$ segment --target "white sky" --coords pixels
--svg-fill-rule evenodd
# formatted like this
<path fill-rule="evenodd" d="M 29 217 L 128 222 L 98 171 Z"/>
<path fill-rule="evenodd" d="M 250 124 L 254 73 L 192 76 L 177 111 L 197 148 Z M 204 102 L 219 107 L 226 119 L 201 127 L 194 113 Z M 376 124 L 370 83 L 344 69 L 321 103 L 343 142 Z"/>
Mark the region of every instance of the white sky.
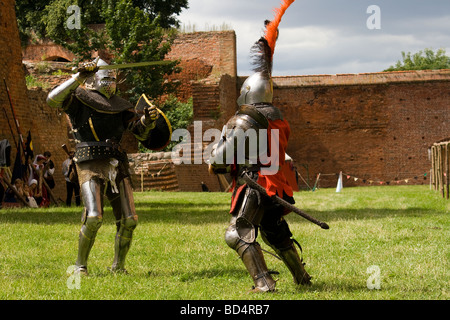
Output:
<path fill-rule="evenodd" d="M 379 72 L 394 64 L 401 59 L 401 51 L 414 53 L 427 48 L 436 49 L 443 48 L 450 57 L 450 0 L 296 0 L 289 8 L 284 15 L 279 28 L 280 34 L 275 51 L 273 76 Z M 272 9 L 279 6 L 282 0 L 189 0 L 189 9 L 183 11 L 178 17 L 181 23 L 187 26 L 195 26 L 196 31 L 208 31 L 213 27 L 220 28 L 223 24 L 236 31 L 237 43 L 238 75 L 243 76 L 252 74 L 249 56 L 250 47 L 263 33 L 263 23 L 265 19 L 272 19 L 274 15 Z M 366 13 L 370 5 L 377 5 L 380 9 L 380 29 L 369 29 L 366 22 L 374 13 Z"/>

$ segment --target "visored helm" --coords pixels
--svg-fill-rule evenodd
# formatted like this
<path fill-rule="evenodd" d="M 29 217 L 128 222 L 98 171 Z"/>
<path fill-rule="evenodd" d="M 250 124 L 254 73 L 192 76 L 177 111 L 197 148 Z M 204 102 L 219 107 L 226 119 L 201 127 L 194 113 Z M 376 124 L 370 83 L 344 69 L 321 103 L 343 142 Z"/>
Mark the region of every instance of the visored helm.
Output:
<path fill-rule="evenodd" d="M 246 79 L 241 88 L 240 95 L 237 101 L 239 106 L 246 104 L 252 104 L 265 102 L 268 103 L 272 103 L 273 99 L 273 84 L 272 79 L 262 72 L 257 72 L 252 75 Z"/>
<path fill-rule="evenodd" d="M 86 81 L 86 89 L 97 91 L 109 99 L 115 94 L 116 90 L 116 74 L 114 70 L 99 70 L 91 77 Z M 108 65 L 103 59 L 99 59 L 97 65 L 97 66 L 101 66 Z"/>

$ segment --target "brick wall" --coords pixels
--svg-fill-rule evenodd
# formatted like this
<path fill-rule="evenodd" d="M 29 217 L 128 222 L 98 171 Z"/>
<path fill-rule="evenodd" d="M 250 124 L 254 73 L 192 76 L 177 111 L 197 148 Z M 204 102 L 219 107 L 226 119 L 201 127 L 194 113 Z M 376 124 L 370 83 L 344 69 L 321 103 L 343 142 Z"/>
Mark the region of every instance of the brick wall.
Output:
<path fill-rule="evenodd" d="M 206 164 L 185 164 L 175 165 L 172 160 L 171 152 L 165 153 L 155 153 L 149 154 L 137 153 L 128 155 L 131 169 L 134 173 L 132 177 L 133 183 L 133 187 L 135 191 L 147 191 L 151 190 L 162 191 L 175 191 L 198 192 L 202 192 L 202 182 L 207 186 L 210 191 L 222 191 L 225 189 L 220 184 L 217 176 L 204 173 L 208 170 Z"/>
<path fill-rule="evenodd" d="M 65 190 L 65 184 L 61 172 L 60 165 L 65 159 L 64 153 L 60 147 L 63 143 L 67 143 L 67 130 L 64 117 L 55 110 L 51 110 L 45 103 L 46 93 L 41 90 L 35 90 L 27 91 L 24 68 L 22 62 L 21 47 L 15 15 L 14 1 L 10 0 L 0 1 L 0 77 L 2 81 L 0 92 L 0 104 L 7 114 L 7 118 L 2 110 L 0 110 L 0 139 L 8 139 L 12 145 L 11 160 L 13 164 L 17 150 L 13 141 L 18 141 L 18 134 L 14 123 L 14 119 L 3 80 L 5 79 L 9 89 L 15 112 L 24 140 L 27 136 L 27 131 L 31 131 L 32 138 L 35 154 L 42 153 L 47 150 L 52 153 L 52 159 L 57 167 L 55 174 L 56 186 L 54 193 L 57 198 L 64 198 Z M 14 130 L 12 135 L 8 123 L 7 119 Z"/>
<path fill-rule="evenodd" d="M 13 105 L 15 106 L 18 116 L 24 115 L 29 104 L 21 58 L 21 50 L 14 8 L 14 0 L 6 0 L 0 2 L 0 76 L 1 80 L 0 89 L 0 104 L 7 112 L 12 126 L 14 127 L 13 117 L 9 103 L 8 98 L 3 79 L 5 79 L 8 85 L 12 98 Z M 10 132 L 3 110 L 1 110 L 0 123 L 0 134 L 2 138 L 6 138 L 13 144 L 13 137 Z"/>
<path fill-rule="evenodd" d="M 73 53 L 66 49 L 60 46 L 56 45 L 52 42 L 48 40 L 35 40 L 32 45 L 26 46 L 23 50 L 23 54 L 24 60 L 35 61 L 51 61 L 60 58 L 64 59 L 68 61 L 72 61 L 76 57 Z"/>
<path fill-rule="evenodd" d="M 183 61 L 198 60 L 204 64 L 212 66 L 211 74 L 219 78 L 222 74 L 227 74 L 235 77 L 237 75 L 236 62 L 236 37 L 234 31 L 222 31 L 220 32 L 207 32 L 181 33 L 175 41 L 171 51 L 166 58 L 171 59 L 182 59 Z"/>
<path fill-rule="evenodd" d="M 288 152 L 294 159 L 303 177 L 310 176 L 312 185 L 317 174 L 346 173 L 353 178 L 345 181 L 346 185 L 365 185 L 371 180 L 375 183 L 403 183 L 425 184 L 430 183 L 424 175 L 429 172 L 428 147 L 435 141 L 447 136 L 450 122 L 450 70 L 439 71 L 419 71 L 353 75 L 297 77 L 275 77 L 274 104 L 280 107 L 290 124 L 292 130 Z M 337 175 L 322 176 L 321 186 L 328 187 L 336 186 Z"/>
<path fill-rule="evenodd" d="M 151 190 L 166 191 L 180 191 L 179 182 L 177 178 L 176 169 L 171 159 L 171 153 L 159 152 L 161 153 L 140 153 L 128 154 L 128 156 L 130 167 L 134 173 L 132 176 L 133 184 L 134 191 L 147 191 Z"/>

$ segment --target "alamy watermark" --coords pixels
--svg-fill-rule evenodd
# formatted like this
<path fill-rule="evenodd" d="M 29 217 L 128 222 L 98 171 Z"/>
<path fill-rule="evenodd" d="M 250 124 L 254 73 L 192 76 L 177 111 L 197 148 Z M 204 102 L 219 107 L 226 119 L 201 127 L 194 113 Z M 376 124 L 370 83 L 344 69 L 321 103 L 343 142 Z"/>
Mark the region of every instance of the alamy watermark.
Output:
<path fill-rule="evenodd" d="M 373 266 L 368 267 L 366 273 L 370 274 L 369 278 L 368 278 L 366 283 L 369 290 L 375 290 L 373 289 L 380 290 L 381 288 L 381 269 L 376 265 L 371 265 Z"/>
<path fill-rule="evenodd" d="M 279 168 L 279 129 L 270 129 L 270 135 L 267 129 L 262 129 L 256 130 L 252 128 L 245 130 L 237 128 L 230 129 L 225 126 L 222 131 L 215 129 L 208 129 L 203 133 L 201 121 L 194 121 L 194 135 L 193 140 L 190 132 L 185 129 L 178 129 L 173 132 L 172 137 L 172 141 L 183 140 L 173 148 L 171 156 L 172 160 L 175 165 L 184 164 L 191 164 L 214 163 L 219 165 L 248 164 L 261 164 L 261 174 L 266 175 L 272 175 L 277 173 Z M 204 142 L 210 143 L 204 148 Z"/>
<path fill-rule="evenodd" d="M 66 25 L 69 30 L 77 29 L 81 29 L 81 10 L 79 6 L 77 5 L 69 5 L 67 9 L 67 14 L 71 14 L 70 15 L 66 22 Z"/>
<path fill-rule="evenodd" d="M 78 290 L 81 289 L 81 274 L 77 272 L 75 272 L 77 268 L 75 265 L 74 265 L 67 267 L 67 271 L 66 271 L 69 276 L 66 282 L 67 288 L 71 290 L 78 289 Z"/>
<path fill-rule="evenodd" d="M 377 30 L 381 29 L 381 8 L 377 5 L 370 5 L 367 9 L 367 14 L 371 14 L 367 20 L 366 25 L 369 30 Z"/>

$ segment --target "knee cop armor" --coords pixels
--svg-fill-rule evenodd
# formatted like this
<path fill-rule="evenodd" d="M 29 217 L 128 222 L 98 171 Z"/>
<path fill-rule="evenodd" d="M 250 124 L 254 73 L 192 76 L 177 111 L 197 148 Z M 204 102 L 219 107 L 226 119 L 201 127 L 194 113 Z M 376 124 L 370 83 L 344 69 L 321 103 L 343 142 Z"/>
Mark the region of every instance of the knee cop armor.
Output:
<path fill-rule="evenodd" d="M 234 215 L 225 235 L 225 240 L 228 245 L 238 253 L 254 282 L 254 286 L 253 291 L 260 292 L 274 291 L 276 283 L 269 272 L 260 246 L 256 241 L 257 233 L 257 229 L 262 218 L 263 211 L 260 206 L 261 201 L 259 192 L 250 188 L 247 188 L 239 210 L 235 217 Z"/>

